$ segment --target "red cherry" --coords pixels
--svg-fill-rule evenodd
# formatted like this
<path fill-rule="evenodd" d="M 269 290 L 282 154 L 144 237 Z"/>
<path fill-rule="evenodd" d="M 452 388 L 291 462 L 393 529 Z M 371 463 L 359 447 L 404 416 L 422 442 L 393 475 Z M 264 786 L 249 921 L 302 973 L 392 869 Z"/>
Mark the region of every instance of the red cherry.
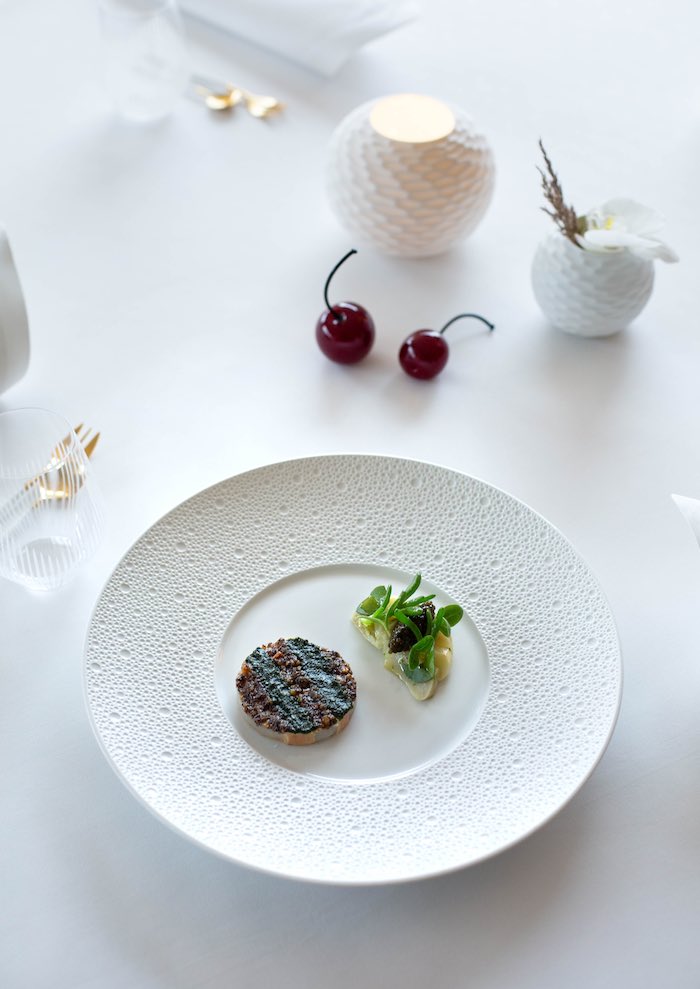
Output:
<path fill-rule="evenodd" d="M 316 340 L 322 352 L 332 361 L 343 364 L 353 364 L 364 358 L 370 351 L 374 342 L 375 330 L 373 319 L 364 307 L 352 302 L 342 302 L 331 306 L 328 297 L 328 290 L 332 277 L 341 265 L 357 251 L 353 248 L 334 267 L 327 278 L 324 288 L 324 296 L 327 308 L 318 319 L 316 326 Z"/>
<path fill-rule="evenodd" d="M 493 331 L 494 325 L 483 317 L 473 313 L 465 313 L 454 317 L 445 324 L 440 331 L 425 329 L 418 330 L 408 336 L 402 345 L 399 352 L 399 361 L 402 367 L 407 374 L 417 379 L 426 380 L 433 378 L 439 374 L 447 364 L 449 353 L 449 348 L 447 342 L 442 335 L 447 328 L 455 321 L 464 318 L 475 318 L 483 322 L 489 327 L 489 331 Z"/>
<path fill-rule="evenodd" d="M 353 364 L 364 358 L 370 351 L 374 341 L 375 331 L 373 319 L 364 308 L 353 302 L 343 302 L 334 305 L 332 309 L 328 309 L 320 316 L 316 326 L 316 339 L 321 350 L 329 359 L 342 364 Z"/>
<path fill-rule="evenodd" d="M 442 371 L 447 363 L 449 351 L 447 342 L 438 332 L 428 329 L 423 329 L 414 332 L 406 338 L 400 349 L 399 360 L 406 373 L 415 378 L 425 380 L 432 378 Z"/>

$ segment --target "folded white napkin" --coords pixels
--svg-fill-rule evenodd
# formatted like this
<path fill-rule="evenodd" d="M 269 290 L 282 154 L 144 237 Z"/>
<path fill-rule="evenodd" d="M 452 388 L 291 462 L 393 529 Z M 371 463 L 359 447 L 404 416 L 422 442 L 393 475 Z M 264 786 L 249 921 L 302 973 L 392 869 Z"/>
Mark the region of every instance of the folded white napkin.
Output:
<path fill-rule="evenodd" d="M 688 522 L 699 544 L 700 544 L 700 501 L 684 496 L 674 494 L 672 497 L 677 506 Z"/>
<path fill-rule="evenodd" d="M 418 4 L 413 0 L 179 0 L 184 11 L 326 75 L 332 75 L 357 50 L 369 41 L 393 30 L 418 16 Z"/>

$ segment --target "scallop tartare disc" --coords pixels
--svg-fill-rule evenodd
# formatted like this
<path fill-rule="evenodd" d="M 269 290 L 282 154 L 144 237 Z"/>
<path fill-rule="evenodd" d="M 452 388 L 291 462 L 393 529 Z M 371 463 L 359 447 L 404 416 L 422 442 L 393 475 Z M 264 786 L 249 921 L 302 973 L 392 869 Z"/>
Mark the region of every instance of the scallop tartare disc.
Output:
<path fill-rule="evenodd" d="M 318 646 L 301 638 L 284 639 L 256 648 L 245 660 L 236 681 L 244 713 L 256 730 L 288 745 L 302 745 L 315 743 L 338 733 L 348 724 L 354 709 L 356 697 L 356 683 L 351 669 L 338 652 Z"/>

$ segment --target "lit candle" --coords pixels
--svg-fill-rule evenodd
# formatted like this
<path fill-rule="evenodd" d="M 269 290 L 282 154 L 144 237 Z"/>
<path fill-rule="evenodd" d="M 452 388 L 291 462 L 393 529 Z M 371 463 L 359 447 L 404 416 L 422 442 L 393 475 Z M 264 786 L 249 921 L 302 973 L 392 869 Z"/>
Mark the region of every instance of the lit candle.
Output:
<path fill-rule="evenodd" d="M 422 144 L 434 142 L 448 137 L 455 130 L 456 120 L 453 111 L 443 102 L 428 96 L 416 94 L 396 94 L 379 100 L 375 105 L 370 115 L 370 124 L 377 133 L 391 140 L 411 144 Z"/>

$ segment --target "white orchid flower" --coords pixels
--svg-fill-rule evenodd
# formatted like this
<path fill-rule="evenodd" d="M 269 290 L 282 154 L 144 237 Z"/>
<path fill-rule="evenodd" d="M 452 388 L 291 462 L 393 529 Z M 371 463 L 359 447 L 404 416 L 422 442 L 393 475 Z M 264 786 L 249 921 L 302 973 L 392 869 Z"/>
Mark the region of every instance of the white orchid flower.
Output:
<path fill-rule="evenodd" d="M 586 228 L 580 237 L 581 245 L 584 249 L 597 252 L 606 252 L 627 249 L 640 257 L 651 260 L 657 259 L 667 262 L 675 262 L 679 260 L 675 252 L 658 238 L 657 234 L 663 228 L 664 222 L 663 217 L 657 212 L 630 199 L 616 198 L 608 201 L 599 207 L 588 212 L 585 217 Z"/>

